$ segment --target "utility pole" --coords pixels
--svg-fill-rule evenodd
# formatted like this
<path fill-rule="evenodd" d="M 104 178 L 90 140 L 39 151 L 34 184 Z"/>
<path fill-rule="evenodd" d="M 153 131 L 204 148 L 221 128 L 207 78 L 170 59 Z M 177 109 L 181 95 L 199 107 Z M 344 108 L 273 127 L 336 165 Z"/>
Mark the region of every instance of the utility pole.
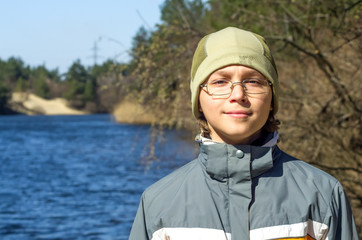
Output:
<path fill-rule="evenodd" d="M 97 41 L 95 41 L 94 44 L 94 46 L 91 50 L 93 51 L 93 55 L 92 56 L 94 60 L 94 65 L 97 65 L 97 60 L 99 56 L 98 57 L 98 53 L 99 49 L 97 45 Z"/>

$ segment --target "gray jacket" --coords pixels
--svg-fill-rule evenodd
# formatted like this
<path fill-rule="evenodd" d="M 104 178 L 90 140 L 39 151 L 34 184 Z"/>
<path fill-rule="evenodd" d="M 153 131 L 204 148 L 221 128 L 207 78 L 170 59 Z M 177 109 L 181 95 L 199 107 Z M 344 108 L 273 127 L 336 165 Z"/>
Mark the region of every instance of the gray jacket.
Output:
<path fill-rule="evenodd" d="M 349 203 L 341 185 L 336 179 L 324 172 L 306 163 L 286 154 L 277 147 L 264 147 L 245 145 L 236 146 L 220 143 L 210 145 L 200 144 L 200 154 L 198 158 L 177 170 L 154 184 L 143 193 L 137 214 L 130 235 L 130 240 L 227 240 L 302 239 L 355 240 L 359 239 Z"/>

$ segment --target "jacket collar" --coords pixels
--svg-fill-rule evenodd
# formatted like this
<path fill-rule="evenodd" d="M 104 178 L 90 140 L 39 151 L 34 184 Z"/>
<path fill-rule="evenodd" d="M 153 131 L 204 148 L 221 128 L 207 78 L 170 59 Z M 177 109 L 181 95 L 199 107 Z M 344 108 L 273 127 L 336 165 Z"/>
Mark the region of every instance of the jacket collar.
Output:
<path fill-rule="evenodd" d="M 279 140 L 279 135 L 277 131 L 274 132 L 267 135 L 263 140 L 263 142 L 261 146 L 266 147 L 272 147 L 276 145 Z M 196 142 L 201 143 L 207 145 L 209 145 L 217 143 L 218 142 L 214 142 L 212 139 L 201 136 L 203 135 L 203 132 L 202 132 L 196 136 L 195 139 Z"/>
<path fill-rule="evenodd" d="M 222 143 L 217 143 L 210 140 L 209 139 L 200 143 L 200 156 L 199 158 L 206 168 L 206 172 L 213 178 L 220 181 L 224 181 L 230 177 L 234 181 L 238 182 L 251 179 L 267 171 L 273 167 L 273 163 L 278 135 L 279 134 L 275 133 L 267 137 L 264 144 L 261 146 L 245 145 L 233 145 Z"/>

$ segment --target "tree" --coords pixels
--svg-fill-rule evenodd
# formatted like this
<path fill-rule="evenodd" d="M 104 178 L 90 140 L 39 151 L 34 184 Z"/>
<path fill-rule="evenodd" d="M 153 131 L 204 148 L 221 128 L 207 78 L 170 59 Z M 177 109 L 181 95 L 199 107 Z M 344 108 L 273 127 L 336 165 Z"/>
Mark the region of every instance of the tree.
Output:
<path fill-rule="evenodd" d="M 100 66 L 93 66 L 91 71 L 91 75 L 92 79 L 95 79 L 97 89 L 96 90 L 96 94 L 97 112 L 112 112 L 116 103 L 120 102 L 125 96 L 128 92 L 128 87 L 133 81 L 128 76 L 131 68 L 131 64 L 121 64 L 114 61 L 108 60 Z"/>
<path fill-rule="evenodd" d="M 34 82 L 34 93 L 38 96 L 44 98 L 49 98 L 49 88 L 46 82 L 46 79 L 42 78 L 36 78 Z"/>
<path fill-rule="evenodd" d="M 0 114 L 2 114 L 6 112 L 7 110 L 7 105 L 9 97 L 9 90 L 5 85 L 4 83 L 0 81 Z"/>
<path fill-rule="evenodd" d="M 66 98 L 71 101 L 72 105 L 75 107 L 80 108 L 84 107 L 85 101 L 84 103 L 83 94 L 85 89 L 85 85 L 89 79 L 89 75 L 87 71 L 83 65 L 81 64 L 80 60 L 76 60 L 72 65 L 66 75 L 66 77 L 65 81 L 68 87 L 68 89 L 65 94 L 65 98 Z"/>
<path fill-rule="evenodd" d="M 177 26 L 182 29 L 189 31 L 195 32 L 199 32 L 205 25 L 203 24 L 204 16 L 206 12 L 205 4 L 200 0 L 187 1 L 183 0 L 166 0 L 163 5 L 161 11 L 161 19 L 166 25 L 171 26 Z"/>
<path fill-rule="evenodd" d="M 15 90 L 13 91 L 18 92 L 25 92 L 28 88 L 28 81 L 27 81 L 20 77 L 19 80 L 18 78 L 16 83 Z"/>
<path fill-rule="evenodd" d="M 44 98 L 49 98 L 50 96 L 50 90 L 48 85 L 47 82 L 50 76 L 49 71 L 43 66 L 39 66 L 33 69 L 32 70 L 30 76 L 32 84 L 33 92 L 38 96 Z"/>
<path fill-rule="evenodd" d="M 19 58 L 10 57 L 7 61 L 1 61 L 0 64 L 0 78 L 3 82 L 5 84 L 8 86 L 9 90 L 14 88 L 18 79 L 22 79 L 27 80 L 29 79 L 30 70 L 29 66 L 25 66 L 24 62 Z"/>
<path fill-rule="evenodd" d="M 81 83 L 86 83 L 88 79 L 89 75 L 85 67 L 81 64 L 80 60 L 76 60 L 71 66 L 67 72 L 65 81 L 69 82 L 75 80 L 73 81 L 77 81 Z"/>
<path fill-rule="evenodd" d="M 162 14 L 161 18 L 163 22 L 157 26 L 157 30 L 149 33 L 142 30 L 138 33 L 132 53 L 133 58 L 131 65 L 133 66 L 131 76 L 133 80 L 128 86 L 132 93 L 136 95 L 139 102 L 145 107 L 157 112 L 160 120 L 157 124 L 162 125 L 184 127 L 191 124 L 192 119 L 183 117 L 180 118 L 178 114 L 182 114 L 186 117 L 190 112 L 190 105 L 184 104 L 185 100 L 189 98 L 188 81 L 192 55 L 198 41 L 204 30 L 202 26 L 203 16 L 205 12 L 205 5 L 199 0 L 190 1 L 182 0 L 167 0 L 162 7 Z"/>
<path fill-rule="evenodd" d="M 96 81 L 94 79 L 90 79 L 86 82 L 85 86 L 83 96 L 84 101 L 95 101 L 96 99 L 96 90 L 97 86 L 96 85 Z"/>

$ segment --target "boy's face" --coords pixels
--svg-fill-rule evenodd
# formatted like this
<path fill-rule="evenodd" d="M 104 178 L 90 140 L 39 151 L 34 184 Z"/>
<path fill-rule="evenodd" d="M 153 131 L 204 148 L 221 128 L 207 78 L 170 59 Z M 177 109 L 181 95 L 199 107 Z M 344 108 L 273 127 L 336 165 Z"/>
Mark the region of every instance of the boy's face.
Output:
<path fill-rule="evenodd" d="M 241 85 L 235 85 L 231 94 L 223 98 L 210 96 L 203 87 L 199 94 L 200 110 L 204 115 L 211 131 L 211 138 L 217 142 L 223 142 L 231 144 L 249 144 L 259 137 L 261 130 L 268 118 L 270 110 L 272 110 L 271 104 L 272 100 L 272 91 L 270 86 L 267 87 L 267 92 L 260 94 L 255 94 L 245 95 Z M 211 74 L 205 83 L 215 80 L 223 79 L 224 80 L 229 80 L 233 82 L 240 82 L 245 79 L 253 78 L 266 79 L 263 75 L 254 69 L 240 65 L 231 65 L 220 69 Z"/>

